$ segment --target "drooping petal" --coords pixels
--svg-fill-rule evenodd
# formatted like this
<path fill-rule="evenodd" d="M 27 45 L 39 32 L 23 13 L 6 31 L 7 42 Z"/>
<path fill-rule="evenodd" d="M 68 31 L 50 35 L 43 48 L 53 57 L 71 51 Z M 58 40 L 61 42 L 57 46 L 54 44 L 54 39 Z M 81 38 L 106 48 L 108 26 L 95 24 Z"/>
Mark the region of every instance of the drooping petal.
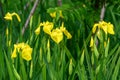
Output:
<path fill-rule="evenodd" d="M 97 24 L 94 24 L 93 29 L 92 27 L 92 32 L 95 33 L 99 24 L 95 23 Z"/>
<path fill-rule="evenodd" d="M 15 12 L 11 14 L 14 16 L 15 15 L 20 23 L 21 21 L 20 16 L 16 13 Z"/>
<path fill-rule="evenodd" d="M 60 29 L 67 37 L 67 39 L 71 39 L 72 37 L 72 35 L 68 32 L 64 26 L 64 22 L 62 22 L 62 24 L 60 28 Z"/>
<path fill-rule="evenodd" d="M 107 35 L 107 25 L 103 25 L 105 26 L 101 26 L 101 28 Z"/>
<path fill-rule="evenodd" d="M 72 35 L 66 30 L 64 30 L 64 33 L 67 37 L 67 39 L 71 39 L 72 37 Z"/>
<path fill-rule="evenodd" d="M 113 25 L 109 23 L 108 22 L 108 26 L 107 30 L 109 34 L 115 34 L 113 29 Z"/>

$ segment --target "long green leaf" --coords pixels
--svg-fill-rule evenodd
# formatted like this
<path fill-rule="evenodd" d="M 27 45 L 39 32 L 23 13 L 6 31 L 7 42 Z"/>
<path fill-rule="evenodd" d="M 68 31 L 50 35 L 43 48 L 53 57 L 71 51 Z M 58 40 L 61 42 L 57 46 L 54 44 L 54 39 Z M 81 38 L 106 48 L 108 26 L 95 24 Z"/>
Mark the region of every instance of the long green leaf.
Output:
<path fill-rule="evenodd" d="M 116 65 L 112 76 L 112 80 L 117 80 L 117 77 L 120 76 L 119 74 L 120 70 L 120 55 Z"/>
<path fill-rule="evenodd" d="M 4 50 L 4 54 L 5 58 L 8 71 L 10 79 L 11 80 L 15 80 L 13 74 L 12 68 L 10 63 Z"/>

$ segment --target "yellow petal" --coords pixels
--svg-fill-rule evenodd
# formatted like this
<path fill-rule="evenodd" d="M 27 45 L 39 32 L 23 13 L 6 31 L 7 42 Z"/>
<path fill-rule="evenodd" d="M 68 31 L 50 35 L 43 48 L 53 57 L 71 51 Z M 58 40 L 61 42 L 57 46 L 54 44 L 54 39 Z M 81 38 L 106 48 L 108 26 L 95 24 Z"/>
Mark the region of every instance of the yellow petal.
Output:
<path fill-rule="evenodd" d="M 91 37 L 90 43 L 90 47 L 93 47 L 94 43 L 93 37 Z"/>
<path fill-rule="evenodd" d="M 62 24 L 60 28 L 60 29 L 67 37 L 67 39 L 71 39 L 72 37 L 72 35 L 68 32 L 64 26 L 64 22 L 62 22 Z"/>
<path fill-rule="evenodd" d="M 20 43 L 16 44 L 16 49 L 17 47 L 18 52 L 23 51 L 21 50 L 25 47 L 25 43 L 21 42 L 23 43 Z"/>
<path fill-rule="evenodd" d="M 107 35 L 107 25 L 102 25 L 101 28 Z"/>
<path fill-rule="evenodd" d="M 99 24 L 95 23 L 97 24 L 94 24 L 93 29 L 92 27 L 92 32 L 95 33 Z"/>
<path fill-rule="evenodd" d="M 17 57 L 16 50 L 17 49 L 14 49 L 12 54 L 11 57 L 12 58 L 16 58 Z"/>
<path fill-rule="evenodd" d="M 108 28 L 107 23 L 108 22 L 102 21 L 98 23 L 100 24 L 99 25 L 102 30 L 107 34 L 107 26 Z"/>
<path fill-rule="evenodd" d="M 14 45 L 14 49 L 12 53 L 11 58 L 16 58 L 17 56 L 16 52 L 17 53 L 16 45 Z"/>
<path fill-rule="evenodd" d="M 16 13 L 15 12 L 11 14 L 14 16 L 15 15 L 20 23 L 21 21 L 20 16 Z"/>
<path fill-rule="evenodd" d="M 12 20 L 12 14 L 10 14 L 9 12 L 5 15 L 4 19 L 8 20 Z"/>
<path fill-rule="evenodd" d="M 108 22 L 108 26 L 107 30 L 109 34 L 115 34 L 113 29 L 113 25 L 109 23 Z"/>
<path fill-rule="evenodd" d="M 97 32 L 97 35 L 98 39 L 101 39 L 101 33 L 100 28 Z"/>
<path fill-rule="evenodd" d="M 51 31 L 53 28 L 53 22 L 48 22 L 47 20 L 47 22 L 43 24 L 43 31 L 48 34 L 50 35 Z"/>
<path fill-rule="evenodd" d="M 62 24 L 60 28 L 60 30 L 64 32 L 66 29 L 64 26 L 64 22 L 62 22 Z"/>
<path fill-rule="evenodd" d="M 64 33 L 67 37 L 67 39 L 71 39 L 72 37 L 72 35 L 66 30 L 64 30 Z"/>
<path fill-rule="evenodd" d="M 56 16 L 56 12 L 52 12 L 54 13 L 50 13 L 50 16 L 53 18 L 57 17 Z"/>
<path fill-rule="evenodd" d="M 38 27 L 35 31 L 35 34 L 38 35 L 40 34 L 40 30 L 42 25 L 43 27 L 44 23 L 40 23 Z"/>
<path fill-rule="evenodd" d="M 27 61 L 29 61 L 33 58 L 31 56 L 32 52 L 32 48 L 24 48 L 22 51 L 22 58 L 26 60 Z"/>
<path fill-rule="evenodd" d="M 40 34 L 40 26 L 35 30 L 35 34 L 38 35 Z"/>
<path fill-rule="evenodd" d="M 50 35 L 51 35 L 52 40 L 56 42 L 58 45 L 63 39 L 63 34 L 61 30 L 57 28 L 53 30 Z"/>

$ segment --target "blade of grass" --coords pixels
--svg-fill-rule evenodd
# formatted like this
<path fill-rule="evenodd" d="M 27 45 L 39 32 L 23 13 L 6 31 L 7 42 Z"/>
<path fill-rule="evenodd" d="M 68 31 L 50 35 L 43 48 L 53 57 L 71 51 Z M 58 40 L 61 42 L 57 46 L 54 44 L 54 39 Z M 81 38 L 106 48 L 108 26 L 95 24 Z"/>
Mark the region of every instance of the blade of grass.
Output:
<path fill-rule="evenodd" d="M 112 62 L 110 64 L 110 69 L 108 73 L 109 73 L 107 77 L 107 80 L 109 80 L 111 78 L 113 70 L 115 67 L 115 63 L 119 54 L 120 50 L 120 46 L 117 51 L 116 50 L 116 54 L 114 51 L 115 55 L 112 59 Z"/>
<path fill-rule="evenodd" d="M 20 65 L 22 74 L 23 77 L 22 78 L 23 80 L 27 80 L 27 75 L 24 62 L 22 58 L 21 57 L 20 55 L 20 61 L 21 67 Z"/>
<path fill-rule="evenodd" d="M 115 67 L 115 69 L 112 76 L 112 80 L 117 80 L 117 76 L 119 76 L 118 72 L 119 74 L 120 64 L 120 56 Z"/>
<path fill-rule="evenodd" d="M 15 80 L 13 74 L 12 69 L 10 65 L 11 65 L 9 61 L 5 52 L 4 50 L 4 54 L 5 58 L 8 71 L 10 79 L 11 80 Z"/>
<path fill-rule="evenodd" d="M 88 53 L 87 47 L 85 41 L 84 43 L 85 51 L 85 55 L 88 68 L 90 79 L 93 80 L 95 79 L 94 75 L 90 62 L 90 57 Z"/>
<path fill-rule="evenodd" d="M 45 80 L 46 80 L 46 76 L 47 78 L 46 73 L 46 66 L 45 63 L 42 69 L 42 79 Z"/>

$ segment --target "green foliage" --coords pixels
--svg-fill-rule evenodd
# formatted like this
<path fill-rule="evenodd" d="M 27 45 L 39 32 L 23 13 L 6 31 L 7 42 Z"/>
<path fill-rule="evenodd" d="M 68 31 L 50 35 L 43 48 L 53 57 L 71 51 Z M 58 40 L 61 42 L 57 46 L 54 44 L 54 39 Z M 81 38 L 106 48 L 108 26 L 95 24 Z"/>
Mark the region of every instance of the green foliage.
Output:
<path fill-rule="evenodd" d="M 22 36 L 22 30 L 32 8 L 34 4 L 35 0 L 1 0 L 0 3 L 0 27 L 1 25 L 0 34 L 0 44 L 1 42 L 0 51 L 0 80 L 17 80 L 15 79 L 22 80 L 119 80 L 120 78 L 120 47 L 119 43 L 120 39 L 120 26 L 120 4 L 120 0 L 114 0 L 116 1 L 110 0 L 106 0 L 106 8 L 105 13 L 104 20 L 108 22 L 111 22 L 114 26 L 115 35 L 107 35 L 107 40 L 104 35 L 101 36 L 103 37 L 102 41 L 97 38 L 92 32 L 92 28 L 95 23 L 100 21 L 100 16 L 102 5 L 103 7 L 104 0 L 80 0 L 82 1 L 76 0 L 62 0 L 61 5 L 57 4 L 59 0 L 40 0 L 36 9 L 30 20 L 29 25 L 28 23 L 28 28 L 25 29 L 25 32 Z M 67 39 L 67 38 L 64 33 L 64 37 L 63 39 L 59 44 L 55 43 L 51 37 L 43 31 L 43 27 L 41 27 L 40 35 L 36 35 L 35 32 L 36 28 L 38 27 L 41 22 L 47 22 L 45 21 L 53 22 L 54 24 L 54 29 L 59 27 L 63 21 L 66 29 L 72 35 L 72 39 Z M 19 55 L 14 59 L 11 58 L 12 53 L 14 49 L 14 44 L 20 43 L 23 42 L 29 44 L 33 50 L 32 53 L 32 60 L 28 61 L 26 61 Z M 4 17 L 7 12 L 11 12 L 9 13 L 15 12 L 19 15 L 21 19 L 21 20 L 20 24 L 15 16 L 12 21 L 6 20 L 5 21 Z M 92 51 L 90 47 L 90 40 L 91 36 L 94 36 L 96 42 L 98 41 L 98 46 L 96 46 L 97 43 L 94 43 L 94 50 Z M 49 14 L 54 12 L 56 12 L 56 16 L 57 17 L 53 18 Z M 6 30 L 8 27 L 9 33 L 7 37 L 6 33 Z M 50 47 L 47 46 L 48 40 L 50 41 Z M 62 19 L 60 12 L 58 11 L 62 11 L 63 18 Z M 106 47 L 104 47 L 104 41 L 106 41 Z M 110 38 L 110 41 L 108 41 L 108 38 Z"/>

